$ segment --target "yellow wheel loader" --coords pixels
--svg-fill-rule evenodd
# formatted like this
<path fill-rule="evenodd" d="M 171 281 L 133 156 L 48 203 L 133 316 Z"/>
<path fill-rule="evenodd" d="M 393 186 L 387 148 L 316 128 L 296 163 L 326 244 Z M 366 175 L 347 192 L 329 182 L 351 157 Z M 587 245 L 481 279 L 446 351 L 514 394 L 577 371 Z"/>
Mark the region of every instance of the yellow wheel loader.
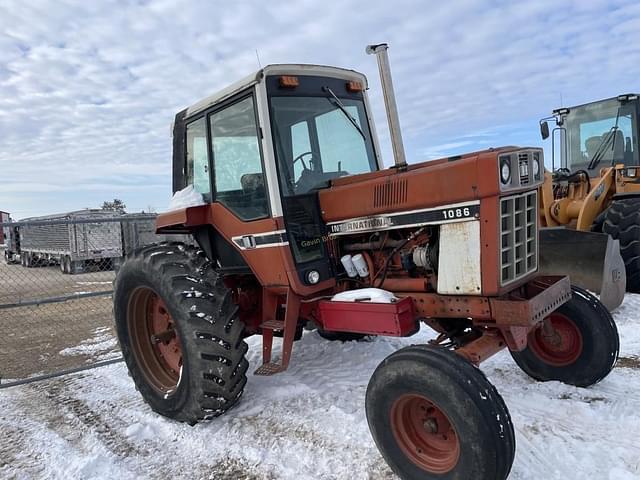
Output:
<path fill-rule="evenodd" d="M 610 309 L 617 307 L 623 300 L 625 290 L 640 293 L 640 169 L 638 135 L 638 113 L 639 95 L 627 94 L 574 107 L 555 109 L 552 116 L 540 120 L 542 139 L 551 138 L 552 170 L 546 172 L 540 195 L 542 225 L 546 227 L 541 232 L 541 265 L 545 273 L 560 272 L 570 275 L 572 282 L 599 293 L 603 302 Z M 549 121 L 555 122 L 555 126 L 550 132 Z M 560 161 L 556 166 L 556 156 Z"/>

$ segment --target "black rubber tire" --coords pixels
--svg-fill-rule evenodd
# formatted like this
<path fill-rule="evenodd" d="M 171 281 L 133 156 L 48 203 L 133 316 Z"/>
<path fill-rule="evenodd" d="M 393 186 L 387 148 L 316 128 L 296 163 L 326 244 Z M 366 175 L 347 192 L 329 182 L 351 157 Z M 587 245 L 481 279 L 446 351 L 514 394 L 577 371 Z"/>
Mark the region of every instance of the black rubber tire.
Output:
<path fill-rule="evenodd" d="M 114 310 L 117 332 L 122 352 L 132 378 L 143 397 L 153 410 L 164 416 L 193 425 L 202 419 L 209 419 L 222 414 L 238 402 L 245 388 L 248 363 L 245 357 L 248 347 L 244 340 L 244 326 L 238 316 L 238 308 L 232 299 L 231 291 L 224 285 L 223 280 L 201 250 L 179 243 L 165 243 L 136 250 L 123 264 L 119 271 L 114 284 Z M 138 287 L 151 288 L 164 302 L 174 322 L 180 341 L 182 353 L 182 369 L 179 381 L 172 393 L 160 392 L 146 380 L 132 349 L 127 323 L 128 303 L 132 293 Z"/>
<path fill-rule="evenodd" d="M 83 273 L 86 271 L 86 262 L 79 260 L 74 261 L 69 258 L 68 265 L 68 270 L 69 274 L 73 275 Z"/>
<path fill-rule="evenodd" d="M 572 299 L 560 307 L 556 311 L 570 319 L 577 328 L 582 337 L 582 351 L 573 363 L 563 366 L 550 365 L 546 362 L 529 347 L 520 352 L 511 351 L 512 356 L 518 366 L 531 377 L 539 381 L 549 381 L 553 380 L 580 387 L 587 387 L 597 383 L 607 376 L 614 367 L 618 357 L 619 349 L 619 338 L 616 325 L 610 313 L 595 296 L 580 287 L 572 286 Z M 530 342 L 535 332 L 531 332 L 529 336 Z"/>
<path fill-rule="evenodd" d="M 358 341 L 363 339 L 367 336 L 366 334 L 347 332 L 339 332 L 323 330 L 322 328 L 318 328 L 317 331 L 320 336 L 325 339 L 331 341 L 339 341 L 343 342 L 352 341 Z"/>
<path fill-rule="evenodd" d="M 67 261 L 67 257 L 63 255 L 64 256 L 61 256 L 59 261 L 60 263 L 60 267 L 62 274 L 66 275 L 70 273 L 69 272 Z"/>
<path fill-rule="evenodd" d="M 623 259 L 625 263 L 627 278 L 627 291 L 635 293 L 640 293 L 640 198 L 631 198 L 627 199 L 614 200 L 607 211 L 603 227 L 603 232 L 608 234 L 613 238 L 619 240 L 621 253 Z"/>
<path fill-rule="evenodd" d="M 381 453 L 391 468 L 400 478 L 410 480 L 445 479 L 504 480 L 510 472 L 515 453 L 515 435 L 509 412 L 501 396 L 480 370 L 465 359 L 451 351 L 437 347 L 416 345 L 401 349 L 388 357 L 377 367 L 368 385 L 366 395 L 366 415 L 372 435 Z M 392 429 L 391 420 L 392 405 L 404 394 L 418 394 L 429 398 L 446 414 L 457 433 L 460 445 L 460 455 L 453 469 L 445 473 L 431 473 L 414 463 L 401 449 Z"/>

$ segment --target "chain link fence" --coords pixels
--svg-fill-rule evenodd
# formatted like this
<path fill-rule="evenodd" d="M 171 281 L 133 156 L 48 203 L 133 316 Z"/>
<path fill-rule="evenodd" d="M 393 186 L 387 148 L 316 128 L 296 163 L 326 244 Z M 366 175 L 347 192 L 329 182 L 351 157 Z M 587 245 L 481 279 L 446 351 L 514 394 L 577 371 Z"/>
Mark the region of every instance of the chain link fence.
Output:
<path fill-rule="evenodd" d="M 121 358 L 115 334 L 112 307 L 113 282 L 117 271 L 125 257 L 138 247 L 168 239 L 155 234 L 155 215 L 118 215 L 100 210 L 86 210 L 67 214 L 2 224 L 4 244 L 0 252 L 0 325 L 2 332 L 0 339 L 0 387 L 33 377 L 48 376 L 84 368 Z"/>

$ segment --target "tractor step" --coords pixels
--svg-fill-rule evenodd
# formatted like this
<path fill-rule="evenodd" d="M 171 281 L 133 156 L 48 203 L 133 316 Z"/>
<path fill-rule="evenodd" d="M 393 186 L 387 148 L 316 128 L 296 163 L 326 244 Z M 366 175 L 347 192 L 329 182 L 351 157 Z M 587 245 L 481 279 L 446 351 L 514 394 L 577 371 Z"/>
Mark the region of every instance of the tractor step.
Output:
<path fill-rule="evenodd" d="M 286 367 L 277 363 L 273 363 L 265 363 L 258 368 L 254 371 L 254 375 L 268 376 L 276 374 L 286 370 Z"/>
<path fill-rule="evenodd" d="M 262 330 L 263 352 L 263 364 L 253 373 L 256 375 L 273 375 L 284 371 L 288 368 L 296 332 L 299 315 L 300 301 L 296 294 L 287 290 L 287 296 L 284 320 L 277 320 L 272 318 L 276 316 L 278 300 L 277 296 L 266 297 L 263 301 L 263 305 L 271 305 L 266 317 L 260 326 Z M 274 332 L 282 332 L 282 353 L 280 363 L 272 362 L 271 358 Z"/>
<path fill-rule="evenodd" d="M 276 374 L 286 370 L 286 367 L 278 363 L 268 361 L 264 363 L 254 371 L 254 375 L 268 376 Z M 284 321 L 278 320 L 268 320 L 263 322 L 260 326 L 263 330 L 268 330 L 270 335 L 268 340 L 269 346 L 269 352 L 271 348 L 270 344 L 272 340 L 273 332 L 279 332 L 284 331 Z"/>
<path fill-rule="evenodd" d="M 263 329 L 267 329 L 275 331 L 280 331 L 284 330 L 284 321 L 278 320 L 268 320 L 264 322 L 259 326 Z"/>

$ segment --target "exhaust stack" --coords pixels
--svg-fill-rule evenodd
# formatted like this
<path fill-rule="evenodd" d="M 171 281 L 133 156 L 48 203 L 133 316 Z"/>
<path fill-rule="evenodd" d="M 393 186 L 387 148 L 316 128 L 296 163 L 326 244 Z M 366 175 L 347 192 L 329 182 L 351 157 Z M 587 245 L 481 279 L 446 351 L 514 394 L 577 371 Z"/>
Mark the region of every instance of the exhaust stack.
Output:
<path fill-rule="evenodd" d="M 395 96 L 392 80 L 388 54 L 387 55 L 388 45 L 385 43 L 374 45 L 368 45 L 366 48 L 366 54 L 375 54 L 377 59 L 387 117 L 395 164 L 396 168 L 405 169 L 407 166 Z"/>

